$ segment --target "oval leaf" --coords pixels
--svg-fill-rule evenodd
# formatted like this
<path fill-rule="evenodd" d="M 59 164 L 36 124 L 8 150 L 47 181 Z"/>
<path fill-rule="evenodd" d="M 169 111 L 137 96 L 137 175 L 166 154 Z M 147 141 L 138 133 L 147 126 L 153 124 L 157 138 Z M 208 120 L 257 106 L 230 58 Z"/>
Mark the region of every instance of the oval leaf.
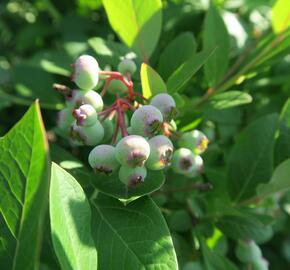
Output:
<path fill-rule="evenodd" d="M 120 37 L 126 45 L 133 49 L 138 55 L 142 57 L 146 62 L 154 50 L 158 42 L 161 30 L 162 20 L 162 5 L 161 0 L 142 1 L 136 0 L 102 0 L 111 25 L 114 30 Z"/>
<path fill-rule="evenodd" d="M 92 201 L 93 211 L 93 234 L 99 254 L 98 270 L 103 270 L 154 269 L 171 270 L 178 270 L 176 255 L 173 246 L 172 240 L 164 219 L 155 203 L 148 197 L 144 197 L 126 206 L 114 199 L 104 195 L 99 194 L 96 199 Z"/>
<path fill-rule="evenodd" d="M 91 211 L 89 203 L 83 190 L 76 180 L 68 173 L 56 164 L 53 162 L 51 173 L 50 202 L 50 216 L 52 237 L 54 248 L 62 269 L 73 270 L 90 270 L 97 269 L 97 253 L 91 233 Z"/>
<path fill-rule="evenodd" d="M 0 139 L 0 210 L 0 269 L 27 270 L 36 269 L 39 254 L 43 217 L 47 201 L 49 178 L 49 167 L 48 148 L 38 102 L 36 102 L 6 136 Z"/>
<path fill-rule="evenodd" d="M 272 10 L 272 26 L 274 30 L 275 33 L 280 33 L 287 29 L 290 25 L 290 9 L 289 0 L 277 0 Z"/>
<path fill-rule="evenodd" d="M 144 62 L 141 67 L 141 72 L 140 72 L 142 87 L 143 96 L 146 98 L 149 98 L 159 93 L 167 92 L 167 90 L 166 86 L 164 82 L 157 72 L 152 68 L 146 64 Z"/>

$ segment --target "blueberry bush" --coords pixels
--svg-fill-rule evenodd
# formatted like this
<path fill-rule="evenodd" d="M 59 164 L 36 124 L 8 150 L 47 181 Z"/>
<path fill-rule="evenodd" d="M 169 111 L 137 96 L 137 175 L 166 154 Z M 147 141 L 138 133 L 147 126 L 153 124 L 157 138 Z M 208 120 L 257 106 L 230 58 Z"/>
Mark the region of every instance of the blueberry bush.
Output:
<path fill-rule="evenodd" d="M 271 269 L 288 270 L 290 263 L 290 190 L 290 5 L 289 0 L 83 0 L 10 0 L 0 2 L 0 116 L 0 269 L 7 270 L 176 270 L 264 270 Z"/>

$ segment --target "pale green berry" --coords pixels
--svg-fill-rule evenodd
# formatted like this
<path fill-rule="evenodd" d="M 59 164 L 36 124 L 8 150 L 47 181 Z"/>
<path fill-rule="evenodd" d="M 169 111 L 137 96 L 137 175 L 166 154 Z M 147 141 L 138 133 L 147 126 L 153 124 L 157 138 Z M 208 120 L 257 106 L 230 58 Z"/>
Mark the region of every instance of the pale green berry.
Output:
<path fill-rule="evenodd" d="M 255 270 L 268 270 L 269 268 L 269 264 L 267 260 L 265 258 L 261 257 L 260 258 L 256 258 L 256 260 L 251 264 L 252 268 L 250 269 Z"/>
<path fill-rule="evenodd" d="M 57 119 L 57 126 L 60 131 L 65 135 L 69 135 L 70 129 L 71 126 L 74 121 L 74 117 L 72 115 L 72 111 L 70 108 L 66 108 L 58 112 Z"/>
<path fill-rule="evenodd" d="M 66 105 L 71 108 L 77 108 L 82 105 L 87 104 L 88 104 L 94 107 L 97 112 L 101 112 L 103 110 L 104 104 L 101 95 L 93 90 L 86 91 L 76 90 L 72 90 L 71 96 L 67 97 L 66 101 Z"/>
<path fill-rule="evenodd" d="M 204 152 L 207 148 L 209 141 L 207 137 L 200 131 L 198 130 L 192 130 L 194 131 L 187 132 L 182 135 L 178 142 L 179 146 L 185 148 L 187 148 L 194 152 L 194 153 L 199 155 L 200 154 Z"/>
<path fill-rule="evenodd" d="M 122 94 L 127 92 L 127 88 L 123 82 L 119 80 L 112 80 L 109 85 L 108 87 L 108 91 L 109 93 L 114 95 L 117 94 Z"/>
<path fill-rule="evenodd" d="M 235 253 L 237 257 L 241 262 L 245 263 L 249 263 L 254 262 L 259 258 L 262 256 L 261 250 L 260 249 L 258 245 L 252 240 L 239 240 L 236 247 Z"/>
<path fill-rule="evenodd" d="M 96 111 L 93 106 L 92 106 L 88 104 L 83 104 L 85 105 L 81 105 L 78 109 L 73 110 L 73 115 L 76 120 L 78 125 L 83 126 L 90 126 L 94 124 L 95 124 L 98 119 L 98 116 Z"/>
<path fill-rule="evenodd" d="M 102 172 L 106 174 L 110 174 L 112 173 L 118 169 L 120 165 L 116 159 L 115 156 L 115 147 L 108 145 L 102 144 L 104 145 L 99 145 L 94 148 L 90 153 L 88 159 L 88 161 L 91 167 L 96 170 L 100 172 Z"/>
<path fill-rule="evenodd" d="M 107 118 L 105 120 L 101 122 L 102 125 L 104 129 L 104 135 L 103 142 L 106 142 L 111 140 L 114 132 L 114 128 L 113 121 Z"/>
<path fill-rule="evenodd" d="M 146 177 L 147 173 L 147 171 L 145 167 L 136 167 L 134 168 L 123 165 L 122 165 L 119 171 L 119 178 L 121 182 L 128 186 L 135 186 L 140 183 L 144 181 Z"/>
<path fill-rule="evenodd" d="M 139 108 L 135 111 L 134 112 L 131 119 L 131 126 L 133 134 L 141 135 L 142 136 L 146 137 L 150 137 L 156 134 L 160 129 L 163 122 L 163 117 L 160 111 L 155 107 L 151 105 L 146 105 Z"/>
<path fill-rule="evenodd" d="M 170 162 L 172 157 L 173 149 L 173 145 L 169 138 L 163 135 L 157 135 L 159 136 L 152 137 L 148 142 L 150 146 L 150 154 L 148 159 L 145 164 L 148 169 L 153 170 L 160 170 L 165 168 Z"/>
<path fill-rule="evenodd" d="M 104 136 L 104 131 L 103 127 L 99 121 L 98 120 L 91 126 L 80 126 L 75 123 L 72 125 L 71 130 L 71 138 L 75 140 L 81 142 L 85 145 L 95 146 L 96 145 L 101 142 Z"/>
<path fill-rule="evenodd" d="M 165 121 L 169 121 L 176 116 L 177 113 L 175 99 L 174 101 L 173 97 L 168 94 L 164 93 L 162 93 L 155 96 L 151 99 L 150 104 L 151 105 L 157 108 L 162 114 Z"/>
<path fill-rule="evenodd" d="M 127 58 L 124 59 L 119 63 L 118 67 L 118 71 L 124 75 L 126 75 L 128 73 L 133 74 L 136 70 L 137 69 L 136 65 L 134 61 L 130 59 L 125 59 Z"/>
<path fill-rule="evenodd" d="M 78 58 L 77 59 L 74 64 L 74 68 L 73 81 L 77 84 L 80 89 L 84 90 L 88 90 L 92 89 L 97 85 L 99 78 L 99 67 L 98 63 L 95 58 L 89 55 L 83 55 Z"/>
<path fill-rule="evenodd" d="M 172 169 L 176 172 L 182 174 L 187 174 L 190 172 L 191 172 L 195 165 L 195 156 L 189 149 L 185 148 L 180 148 L 173 153 L 172 161 L 171 166 L 172 164 Z"/>
<path fill-rule="evenodd" d="M 191 171 L 190 171 L 185 175 L 191 178 L 198 176 L 203 172 L 203 168 L 204 168 L 203 164 L 203 160 L 201 156 L 197 155 L 195 155 L 194 161 Z"/>
<path fill-rule="evenodd" d="M 150 154 L 150 147 L 147 141 L 143 137 L 136 135 L 130 135 L 123 138 L 117 143 L 116 150 L 116 157 L 119 162 L 123 165 L 131 167 L 143 166 L 145 162 L 148 158 Z"/>

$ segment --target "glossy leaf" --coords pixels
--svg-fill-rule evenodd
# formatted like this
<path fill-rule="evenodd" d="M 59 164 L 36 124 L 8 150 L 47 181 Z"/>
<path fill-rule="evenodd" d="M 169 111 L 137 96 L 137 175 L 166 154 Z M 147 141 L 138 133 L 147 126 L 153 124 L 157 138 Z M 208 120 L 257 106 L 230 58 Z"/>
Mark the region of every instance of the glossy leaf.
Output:
<path fill-rule="evenodd" d="M 282 32 L 290 26 L 290 8 L 289 1 L 287 0 L 277 0 L 272 10 L 272 25 L 274 32 L 278 34 L 278 33 Z"/>
<path fill-rule="evenodd" d="M 225 109 L 238 106 L 245 104 L 251 103 L 252 101 L 252 96 L 247 93 L 239 91 L 228 91 L 223 93 L 219 93 L 213 96 L 209 99 L 209 105 L 211 108 L 218 109 Z"/>
<path fill-rule="evenodd" d="M 114 173 L 113 175 L 108 176 L 97 172 L 92 179 L 92 183 L 95 188 L 104 193 L 113 197 L 124 200 L 124 202 L 128 201 L 132 201 L 132 200 L 137 198 L 151 193 L 159 189 L 164 183 L 165 179 L 163 173 L 159 171 L 149 171 L 148 169 L 146 178 L 144 182 L 140 183 L 134 187 L 128 187 L 119 180 L 118 173 Z"/>
<path fill-rule="evenodd" d="M 126 206 L 122 205 L 122 203 L 114 199 L 98 193 L 97 198 L 92 201 L 93 217 L 92 227 L 95 241 L 99 256 L 98 269 L 103 270 L 157 269 L 168 270 L 177 270 L 178 268 L 175 251 L 174 250 L 172 240 L 164 219 L 155 203 L 148 197 L 144 197 L 137 200 Z"/>
<path fill-rule="evenodd" d="M 224 75 L 227 70 L 229 62 L 229 58 L 230 44 L 229 36 L 225 25 L 223 20 L 219 12 L 216 7 L 212 4 L 209 9 L 206 16 L 204 24 L 203 39 L 203 49 L 206 50 L 213 48 L 216 48 L 214 54 L 206 63 L 204 67 L 205 75 L 210 86 L 213 87 L 217 85 L 220 81 Z"/>
<path fill-rule="evenodd" d="M 148 60 L 148 59 L 154 50 L 158 42 L 161 30 L 162 18 L 162 5 L 161 0 L 142 1 L 136 0 L 117 0 L 113 1 L 109 0 L 102 0 L 111 25 L 115 32 L 118 34 L 125 44 L 137 52 L 141 56 L 143 60 Z"/>
<path fill-rule="evenodd" d="M 50 217 L 52 238 L 55 251 L 62 269 L 70 270 L 90 270 L 97 269 L 97 253 L 91 233 L 91 211 L 89 203 L 83 190 L 76 180 L 67 172 L 56 164 L 53 162 L 51 172 L 50 203 Z"/>
<path fill-rule="evenodd" d="M 207 62 L 209 58 L 213 57 L 212 54 L 214 53 L 215 49 L 211 49 L 207 50 L 204 50 L 200 52 L 193 56 L 181 65 L 175 71 L 169 78 L 167 82 L 168 92 L 170 93 L 174 93 L 180 91 L 189 81 L 196 72 Z"/>
<path fill-rule="evenodd" d="M 229 190 L 232 200 L 236 202 L 254 197 L 256 193 L 256 188 L 259 184 L 269 182 L 273 168 L 273 162 L 274 138 L 277 127 L 278 118 L 276 114 L 272 114 L 263 117 L 251 123 L 239 136 L 233 148 L 229 161 L 227 177 L 227 181 Z"/>
<path fill-rule="evenodd" d="M 195 54 L 197 46 L 196 42 L 192 33 L 188 32 L 184 32 L 179 35 L 167 45 L 164 50 L 160 55 L 158 66 L 158 71 L 163 78 L 166 79 L 182 64 L 185 62 Z"/>
<path fill-rule="evenodd" d="M 273 174 L 269 183 L 259 185 L 257 189 L 257 195 L 263 197 L 271 195 L 277 192 L 285 191 L 289 189 L 290 187 L 290 159 L 287 159 L 277 167 L 276 168 Z"/>
<path fill-rule="evenodd" d="M 143 63 L 141 67 L 141 72 L 140 72 L 142 87 L 143 96 L 146 98 L 149 98 L 159 93 L 167 92 L 167 88 L 166 85 L 162 79 L 156 71 L 148 65 L 144 63 Z"/>
<path fill-rule="evenodd" d="M 1 211 L 0 216 L 0 269 L 27 270 L 37 269 L 38 259 L 41 240 L 42 226 L 44 213 L 46 208 L 49 182 L 49 167 L 48 148 L 38 102 L 35 102 L 30 108 L 20 121 L 5 136 L 0 139 L 0 207 Z"/>

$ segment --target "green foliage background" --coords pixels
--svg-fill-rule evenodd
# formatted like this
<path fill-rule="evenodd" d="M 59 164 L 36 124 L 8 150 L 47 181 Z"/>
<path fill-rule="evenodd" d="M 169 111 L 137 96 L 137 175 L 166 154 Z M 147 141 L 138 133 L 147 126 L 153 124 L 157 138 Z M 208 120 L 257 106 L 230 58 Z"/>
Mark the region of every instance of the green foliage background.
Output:
<path fill-rule="evenodd" d="M 288 270 L 290 263 L 290 207 L 290 98 L 290 6 L 288 0 L 217 0 L 213 1 L 205 0 L 72 0 L 12 0 L 0 2 L 0 136 L 0 195 L 0 269 L 39 269 L 43 270 L 70 269 L 177 269 L 188 270 L 211 269 L 246 269 L 235 256 L 234 250 L 239 239 L 252 239 L 258 243 L 271 269 Z M 196 179 L 189 179 L 170 172 L 165 174 L 165 185 L 163 176 L 157 174 L 150 177 L 151 182 L 126 196 L 114 178 L 104 182 L 87 168 L 88 148 L 78 149 L 71 147 L 67 140 L 59 136 L 55 129 L 57 111 L 64 107 L 64 99 L 51 89 L 54 82 L 63 83 L 73 88 L 70 65 L 81 54 L 86 53 L 96 57 L 102 69 L 109 68 L 115 69 L 121 56 L 133 51 L 137 56 L 138 73 L 134 75 L 135 87 L 146 97 L 166 91 L 175 97 L 180 114 L 177 123 L 179 130 L 185 131 L 198 128 L 204 131 L 210 139 L 211 143 L 205 155 L 205 173 Z M 200 189 L 201 183 L 212 189 Z"/>

